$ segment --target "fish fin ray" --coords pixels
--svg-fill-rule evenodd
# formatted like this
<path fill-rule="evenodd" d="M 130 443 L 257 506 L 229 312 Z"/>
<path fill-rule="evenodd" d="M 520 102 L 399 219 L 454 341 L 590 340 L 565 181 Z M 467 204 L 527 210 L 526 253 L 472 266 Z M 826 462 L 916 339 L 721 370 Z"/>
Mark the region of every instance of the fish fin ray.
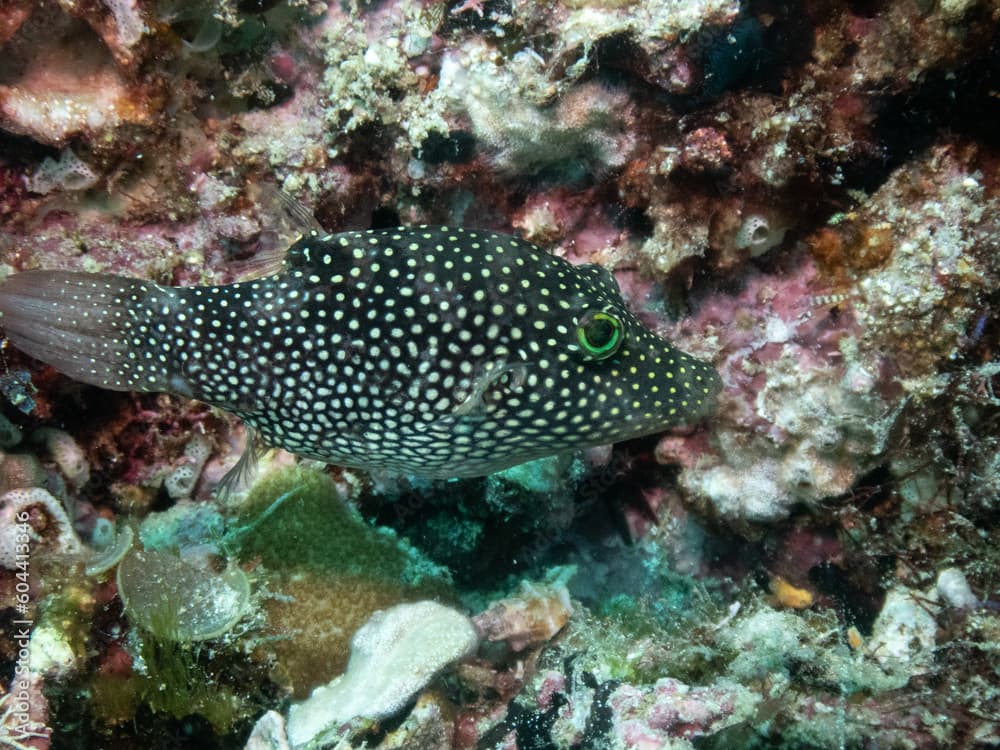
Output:
<path fill-rule="evenodd" d="M 502 360 L 486 363 L 483 371 L 473 383 L 468 395 L 463 400 L 450 414 L 455 417 L 463 417 L 471 419 L 482 419 L 487 408 L 486 400 L 490 393 L 497 390 L 498 383 L 507 376 L 511 377 L 509 381 L 501 386 L 512 390 L 520 388 L 524 381 L 526 374 L 527 366 L 524 362 L 511 363 Z"/>
<path fill-rule="evenodd" d="M 150 282 L 120 276 L 51 270 L 33 270 L 11 275 L 0 284 L 0 328 L 18 349 L 78 381 L 112 390 L 166 390 L 166 373 L 153 367 L 141 373 L 131 367 L 131 345 L 123 331 L 129 321 L 136 319 L 142 309 Z M 156 287 L 167 295 L 168 290 Z"/>
<path fill-rule="evenodd" d="M 278 274 L 285 270 L 289 255 L 289 248 L 294 246 L 303 239 L 328 234 L 315 218 L 310 209 L 272 183 L 254 184 L 250 191 L 253 199 L 257 201 L 268 215 L 275 217 L 274 224 L 262 232 L 261 249 L 253 258 L 242 264 L 242 272 L 238 274 L 241 281 L 248 281 Z"/>
<path fill-rule="evenodd" d="M 240 489 L 248 487 L 256 474 L 259 460 L 268 449 L 252 426 L 246 425 L 246 446 L 238 461 L 225 475 L 217 486 L 216 491 L 219 498 L 227 498 Z"/>

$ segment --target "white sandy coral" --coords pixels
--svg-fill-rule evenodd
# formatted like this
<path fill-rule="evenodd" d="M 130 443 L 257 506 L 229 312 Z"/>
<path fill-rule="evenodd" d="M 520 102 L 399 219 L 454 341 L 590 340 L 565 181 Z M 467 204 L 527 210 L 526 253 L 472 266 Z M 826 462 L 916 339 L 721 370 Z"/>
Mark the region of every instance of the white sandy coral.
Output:
<path fill-rule="evenodd" d="M 935 588 L 937 593 L 945 603 L 954 608 L 969 610 L 976 608 L 981 603 L 972 590 L 963 572 L 958 568 L 953 567 L 942 570 L 938 576 Z"/>
<path fill-rule="evenodd" d="M 439 86 L 470 119 L 476 136 L 490 149 L 497 167 L 508 172 L 531 173 L 560 163 L 575 162 L 592 169 L 619 166 L 627 161 L 634 146 L 634 136 L 624 127 L 631 112 L 630 100 L 624 93 L 592 82 L 573 86 L 550 79 L 548 62 L 532 50 L 521 51 L 508 60 L 487 44 L 470 42 L 457 51 L 448 54 L 442 63 Z"/>
<path fill-rule="evenodd" d="M 273 710 L 269 710 L 257 721 L 243 750 L 290 750 L 286 734 L 284 717 L 280 714 Z"/>
<path fill-rule="evenodd" d="M 561 56 L 574 51 L 586 58 L 592 48 L 599 40 L 613 36 L 626 35 L 633 37 L 638 45 L 653 53 L 684 35 L 707 25 L 723 25 L 733 20 L 740 11 L 740 3 L 733 0 L 622 0 L 615 2 L 604 0 L 575 0 L 554 4 L 515 0 L 512 10 L 520 25 L 551 29 L 556 40 L 555 55 Z M 577 69 L 582 71 L 586 66 L 578 64 Z"/>
<path fill-rule="evenodd" d="M 914 663 L 893 661 L 891 666 L 879 658 L 874 639 L 865 648 L 875 658 L 862 658 L 844 642 L 830 643 L 831 636 L 838 628 L 836 621 L 828 615 L 818 619 L 791 612 L 762 607 L 734 618 L 727 626 L 717 631 L 716 644 L 732 657 L 726 669 L 726 677 L 744 685 L 749 681 L 766 680 L 769 686 L 769 695 L 776 697 L 786 692 L 794 683 L 794 674 L 798 665 L 809 664 L 813 674 L 841 686 L 847 694 L 863 691 L 876 693 L 902 687 L 917 670 Z M 890 639 L 893 648 L 904 647 L 905 637 L 915 635 L 926 641 L 928 624 L 933 635 L 933 616 L 918 614 L 907 605 L 902 613 L 895 609 L 897 604 L 888 600 L 875 627 L 876 634 L 883 633 Z M 912 645 L 924 660 L 930 653 L 923 646 Z M 916 631 L 910 631 L 911 616 L 920 621 Z M 899 626 L 903 621 L 908 622 L 893 633 L 888 633 L 894 625 Z M 902 621 L 895 617 L 902 614 Z"/>
<path fill-rule="evenodd" d="M 411 148 L 419 146 L 431 130 L 447 132 L 448 126 L 443 116 L 444 98 L 440 93 L 419 94 L 419 76 L 408 65 L 408 55 L 421 52 L 421 46 L 416 40 L 430 38 L 439 20 L 433 8 L 422 9 L 418 4 L 402 3 L 399 18 L 370 33 L 361 19 L 334 17 L 323 37 L 326 67 L 322 87 L 327 99 L 326 119 L 333 133 L 350 131 L 367 122 L 380 122 L 385 125 L 399 125 L 408 136 L 407 141 Z M 409 92 L 399 98 L 399 92 Z"/>
<path fill-rule="evenodd" d="M 783 518 L 796 503 L 812 504 L 845 493 L 862 473 L 871 468 L 873 460 L 882 453 L 898 411 L 889 405 L 873 386 L 873 377 L 856 364 L 844 371 L 838 367 L 814 362 L 810 369 L 803 364 L 812 361 L 796 342 L 786 341 L 784 355 L 770 365 L 767 382 L 758 393 L 753 411 L 769 425 L 768 432 L 720 429 L 716 435 L 725 462 L 681 473 L 681 483 L 696 496 L 711 498 L 716 511 L 725 518 L 767 523 Z M 768 331 L 768 341 L 779 342 L 790 335 L 781 330 L 778 319 Z"/>
<path fill-rule="evenodd" d="M 318 746 L 336 737 L 340 728 L 357 718 L 380 719 L 395 714 L 445 666 L 472 653 L 478 642 L 476 632 L 468 618 L 454 610 L 432 601 L 423 601 L 410 604 L 402 604 L 375 614 L 352 638 L 350 659 L 345 673 L 327 685 L 316 689 L 308 700 L 290 707 L 287 729 L 289 741 L 293 748 Z"/>
<path fill-rule="evenodd" d="M 902 586 L 897 586 L 889 591 L 882 608 L 873 626 L 872 635 L 867 645 L 868 652 L 890 673 L 902 673 L 908 675 L 923 674 L 930 670 L 933 660 L 937 627 L 934 615 L 938 607 L 925 595 Z"/>

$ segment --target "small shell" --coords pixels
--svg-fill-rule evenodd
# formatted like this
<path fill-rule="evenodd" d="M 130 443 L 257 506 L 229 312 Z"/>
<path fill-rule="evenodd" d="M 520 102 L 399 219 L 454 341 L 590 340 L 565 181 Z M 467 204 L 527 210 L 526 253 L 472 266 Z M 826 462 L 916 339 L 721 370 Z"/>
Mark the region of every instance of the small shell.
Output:
<path fill-rule="evenodd" d="M 506 641 L 513 650 L 517 651 L 546 642 L 565 626 L 574 612 L 564 580 L 551 583 L 534 584 L 526 581 L 522 582 L 520 591 L 516 596 L 495 602 L 485 611 L 476 616 L 473 621 L 481 636 L 489 641 Z"/>
<path fill-rule="evenodd" d="M 937 592 L 945 602 L 953 608 L 970 610 L 979 606 L 980 602 L 972 590 L 965 576 L 960 569 L 952 567 L 941 571 L 937 579 L 936 586 Z"/>

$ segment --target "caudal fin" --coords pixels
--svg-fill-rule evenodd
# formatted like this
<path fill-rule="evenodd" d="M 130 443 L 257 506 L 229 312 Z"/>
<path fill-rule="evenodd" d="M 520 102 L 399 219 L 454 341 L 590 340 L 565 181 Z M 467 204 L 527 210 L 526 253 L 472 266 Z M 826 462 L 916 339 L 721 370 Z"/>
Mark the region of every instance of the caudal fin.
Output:
<path fill-rule="evenodd" d="M 132 343 L 148 322 L 145 301 L 151 283 L 119 276 L 59 271 L 37 270 L 12 275 L 0 284 L 0 329 L 18 349 L 50 365 L 73 379 L 112 390 L 163 390 L 167 377 L 145 357 L 137 356 Z"/>

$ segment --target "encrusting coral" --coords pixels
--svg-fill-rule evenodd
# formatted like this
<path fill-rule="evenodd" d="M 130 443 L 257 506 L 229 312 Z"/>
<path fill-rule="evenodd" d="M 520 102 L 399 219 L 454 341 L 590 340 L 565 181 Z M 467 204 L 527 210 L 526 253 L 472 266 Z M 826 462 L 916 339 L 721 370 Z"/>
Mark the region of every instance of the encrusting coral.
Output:
<path fill-rule="evenodd" d="M 710 427 L 710 444 L 668 439 L 659 452 L 660 460 L 680 462 L 684 468 L 680 481 L 696 499 L 709 501 L 722 516 L 763 521 L 784 516 L 791 506 L 843 495 L 863 475 L 883 460 L 890 434 L 908 399 L 929 397 L 944 385 L 937 372 L 958 350 L 977 310 L 976 301 L 1000 276 L 990 237 L 994 229 L 984 218 L 998 210 L 994 199 L 985 199 L 981 185 L 962 164 L 966 155 L 946 147 L 895 173 L 853 220 L 893 227 L 885 240 L 897 248 L 881 263 L 856 266 L 851 280 L 825 277 L 810 260 L 799 263 L 792 274 L 750 277 L 739 297 L 717 296 L 706 299 L 696 319 L 685 324 L 717 340 L 722 355 L 721 374 L 730 387 L 721 396 L 719 414 Z M 919 271 L 917 267 L 938 269 L 936 276 Z M 832 231 L 847 232 L 837 224 Z"/>
<path fill-rule="evenodd" d="M 236 531 L 228 545 L 240 560 L 255 563 L 267 572 L 269 593 L 260 598 L 266 622 L 258 652 L 259 659 L 273 664 L 274 678 L 300 696 L 337 675 L 347 663 L 348 644 L 352 634 L 376 611 L 401 602 L 448 594 L 449 587 L 446 572 L 422 558 L 419 552 L 384 530 L 371 529 L 348 506 L 330 478 L 315 470 L 295 468 L 277 472 L 259 482 L 239 509 L 246 532 Z"/>
<path fill-rule="evenodd" d="M 456 611 L 431 601 L 420 601 L 377 612 L 352 636 L 350 658 L 345 672 L 328 685 L 317 688 L 307 700 L 290 707 L 287 726 L 290 744 L 294 748 L 314 746 L 343 736 L 343 727 L 356 720 L 376 720 L 388 717 L 397 712 L 445 666 L 472 653 L 478 642 L 475 630 L 469 620 Z"/>

